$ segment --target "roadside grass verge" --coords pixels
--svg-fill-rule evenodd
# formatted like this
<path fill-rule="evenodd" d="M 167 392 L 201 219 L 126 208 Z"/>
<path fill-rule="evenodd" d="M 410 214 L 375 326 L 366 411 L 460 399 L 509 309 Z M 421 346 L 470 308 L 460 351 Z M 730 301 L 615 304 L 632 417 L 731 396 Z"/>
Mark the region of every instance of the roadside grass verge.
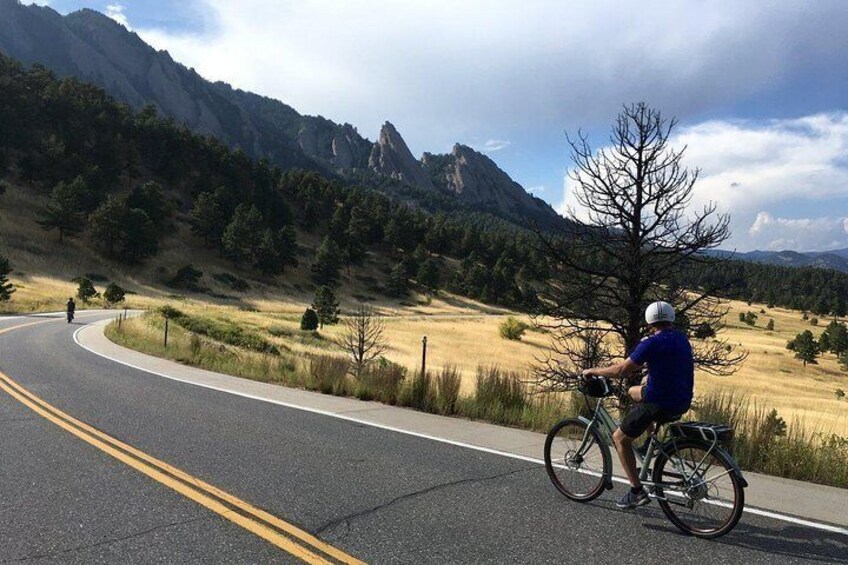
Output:
<path fill-rule="evenodd" d="M 720 393 L 714 392 L 698 400 L 693 410 L 700 420 L 730 424 L 734 429 L 734 437 L 729 447 L 740 466 L 744 469 L 787 478 L 848 488 L 848 438 L 818 431 L 812 431 L 799 420 L 795 419 L 787 423 L 775 410 L 756 405 L 751 406 L 748 397 L 732 392 Z"/>
<path fill-rule="evenodd" d="M 168 347 L 163 345 L 164 319 L 160 313 L 148 314 L 106 327 L 106 336 L 121 346 L 196 367 L 255 380 L 406 407 L 421 411 L 466 418 L 546 433 L 560 419 L 586 412 L 582 396 L 575 393 L 533 394 L 526 387 L 528 375 L 502 369 L 495 365 L 478 367 L 474 389 L 468 394 L 461 394 L 461 372 L 454 366 L 445 366 L 438 372 L 413 371 L 384 359 L 375 362 L 359 375 L 353 375 L 346 358 L 328 353 L 291 353 L 282 345 L 270 353 L 251 339 L 260 335 L 250 330 L 234 331 L 223 322 L 194 315 L 189 317 L 171 316 Z M 751 404 L 745 396 L 732 392 L 712 392 L 696 401 L 692 411 L 698 420 L 732 424 L 736 433 L 730 449 L 743 469 L 788 478 L 848 488 L 848 438 L 809 430 L 799 419 L 786 423 L 775 411 Z"/>

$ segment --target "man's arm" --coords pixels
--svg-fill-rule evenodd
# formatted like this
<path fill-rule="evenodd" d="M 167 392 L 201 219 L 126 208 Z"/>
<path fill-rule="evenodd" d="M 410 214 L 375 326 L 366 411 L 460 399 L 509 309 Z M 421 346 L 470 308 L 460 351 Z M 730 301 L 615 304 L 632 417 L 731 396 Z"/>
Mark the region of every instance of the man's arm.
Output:
<path fill-rule="evenodd" d="M 596 376 L 618 378 L 627 378 L 641 367 L 628 357 L 617 364 L 606 367 L 591 368 L 583 371 L 583 376 Z"/>

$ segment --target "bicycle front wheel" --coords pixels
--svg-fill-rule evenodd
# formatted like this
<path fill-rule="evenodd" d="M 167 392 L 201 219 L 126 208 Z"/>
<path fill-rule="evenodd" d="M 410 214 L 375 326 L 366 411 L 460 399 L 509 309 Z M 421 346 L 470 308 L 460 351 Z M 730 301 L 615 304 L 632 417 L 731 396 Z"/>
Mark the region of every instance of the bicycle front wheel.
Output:
<path fill-rule="evenodd" d="M 611 468 L 610 452 L 597 430 L 578 419 L 566 419 L 553 426 L 546 439 L 544 452 L 546 469 L 552 482 L 561 493 L 572 500 L 586 502 L 594 499 L 602 493 L 607 484 Z"/>
<path fill-rule="evenodd" d="M 729 454 L 718 448 L 710 450 L 710 444 L 696 440 L 677 440 L 657 457 L 652 479 L 657 484 L 655 492 L 661 508 L 671 522 L 684 532 L 702 538 L 715 538 L 730 532 L 740 519 L 744 505 L 744 490 Z"/>

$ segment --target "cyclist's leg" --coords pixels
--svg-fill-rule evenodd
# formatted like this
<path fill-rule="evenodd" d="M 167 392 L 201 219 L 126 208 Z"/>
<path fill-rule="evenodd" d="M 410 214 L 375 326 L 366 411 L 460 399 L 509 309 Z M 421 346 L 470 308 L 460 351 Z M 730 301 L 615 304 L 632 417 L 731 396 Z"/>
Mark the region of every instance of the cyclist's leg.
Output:
<path fill-rule="evenodd" d="M 654 404 L 639 403 L 632 406 L 629 412 L 622 420 L 620 426 L 613 434 L 613 439 L 623 468 L 633 488 L 638 488 L 642 486 L 636 470 L 636 459 L 632 447 L 633 441 L 644 433 L 653 423 L 656 417 Z"/>
<path fill-rule="evenodd" d="M 641 485 L 636 468 L 636 461 L 632 446 L 634 441 L 619 427 L 613 434 L 613 440 L 621 463 L 628 480 L 633 488 L 641 488 Z"/>

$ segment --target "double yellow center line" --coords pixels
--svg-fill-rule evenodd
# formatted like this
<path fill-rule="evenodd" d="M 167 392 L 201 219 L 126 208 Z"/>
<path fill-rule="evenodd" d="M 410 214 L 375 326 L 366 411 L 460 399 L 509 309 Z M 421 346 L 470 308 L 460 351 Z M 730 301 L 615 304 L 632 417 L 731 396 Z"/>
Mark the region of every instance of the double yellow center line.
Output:
<path fill-rule="evenodd" d="M 14 398 L 41 416 L 82 440 L 158 482 L 214 512 L 303 561 L 312 564 L 362 564 L 365 563 L 327 544 L 311 534 L 193 476 L 110 436 L 76 419 L 46 402 L 17 383 L 7 375 L 0 371 L 0 388 Z M 0 330 L 0 334 L 24 327 L 45 322 L 34 322 Z"/>

